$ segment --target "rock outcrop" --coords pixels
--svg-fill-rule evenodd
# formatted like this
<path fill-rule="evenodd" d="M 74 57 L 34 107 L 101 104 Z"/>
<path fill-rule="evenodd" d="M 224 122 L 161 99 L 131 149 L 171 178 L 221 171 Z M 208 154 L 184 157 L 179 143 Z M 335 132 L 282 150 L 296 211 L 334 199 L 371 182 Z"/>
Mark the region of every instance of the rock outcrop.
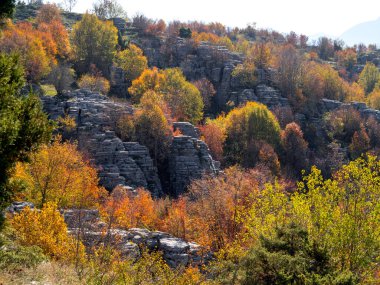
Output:
<path fill-rule="evenodd" d="M 338 109 L 347 108 L 352 108 L 358 111 L 362 117 L 367 118 L 371 117 L 375 118 L 380 124 L 380 111 L 374 109 L 368 108 L 366 104 L 365 103 L 357 102 L 344 103 L 339 101 L 326 99 L 322 99 L 321 103 L 321 107 L 320 109 L 321 113 L 330 112 Z"/>
<path fill-rule="evenodd" d="M 107 243 L 118 249 L 123 258 L 139 258 L 142 250 L 146 249 L 150 251 L 158 251 L 162 252 L 164 260 L 173 268 L 180 266 L 196 266 L 208 261 L 211 257 L 210 253 L 203 254 L 204 249 L 196 243 L 186 241 L 163 232 L 157 231 L 150 231 L 146 229 L 138 228 L 132 228 L 127 230 L 117 229 L 108 229 L 106 224 L 100 221 L 98 210 L 84 210 L 70 209 L 62 211 L 70 233 L 81 237 L 86 248 L 90 250 L 102 244 Z"/>
<path fill-rule="evenodd" d="M 257 80 L 259 85 L 255 88 L 249 89 L 239 83 L 237 79 L 232 76 L 232 72 L 236 66 L 244 61 L 244 56 L 238 53 L 229 51 L 226 47 L 213 45 L 207 42 L 203 42 L 196 44 L 191 40 L 179 38 L 170 38 L 140 37 L 136 43 L 142 48 L 150 66 L 156 66 L 160 68 L 179 67 L 183 70 L 184 74 L 188 80 L 192 81 L 205 78 L 211 81 L 216 90 L 215 103 L 218 110 L 225 110 L 227 105 L 233 104 L 235 107 L 250 101 L 257 101 L 265 104 L 269 103 L 269 107 L 288 105 L 287 99 L 282 97 L 278 90 L 271 87 L 274 74 L 273 70 L 256 69 Z"/>
<path fill-rule="evenodd" d="M 65 98 L 43 97 L 44 108 L 53 120 L 67 115 L 75 119 L 77 126 L 70 136 L 78 140 L 78 144 L 81 150 L 89 154 L 93 162 L 97 166 L 101 185 L 111 190 L 118 185 L 124 185 L 134 188 L 143 187 L 151 191 L 152 195 L 156 197 L 163 195 L 162 185 L 156 168 L 147 148 L 136 142 L 123 142 L 113 131 L 117 116 L 125 114 L 133 114 L 133 108 L 125 103 L 114 102 L 105 96 L 86 90 L 79 90 L 66 94 Z M 204 173 L 218 174 L 219 164 L 213 160 L 206 144 L 199 140 L 200 131 L 188 122 L 173 122 L 174 129 L 179 129 L 182 136 L 173 137 L 169 159 L 169 167 L 166 171 L 170 177 L 168 191 L 176 196 L 184 192 L 192 179 L 200 178 Z"/>
<path fill-rule="evenodd" d="M 53 120 L 68 115 L 75 119 L 77 126 L 75 132 L 71 135 L 78 140 L 81 150 L 87 152 L 93 158 L 93 162 L 97 165 L 101 184 L 110 190 L 119 184 L 134 187 L 144 187 L 150 190 L 154 196 L 159 196 L 163 194 L 161 185 L 156 169 L 150 156 L 147 148 L 135 142 L 123 142 L 112 130 L 114 127 L 116 115 L 129 114 L 133 113 L 133 108 L 125 103 L 113 102 L 105 96 L 84 89 L 66 94 L 66 98 L 43 97 L 44 108 Z"/>
<path fill-rule="evenodd" d="M 193 179 L 197 179 L 201 178 L 203 174 L 209 174 L 214 175 L 218 174 L 220 165 L 219 162 L 213 160 L 211 156 L 207 145 L 203 141 L 199 140 L 199 131 L 190 124 L 185 127 L 183 123 L 179 124 L 174 124 L 174 126 L 178 127 L 184 135 L 176 136 L 173 139 L 169 159 L 169 167 L 170 179 L 171 193 L 177 196 L 185 192 L 187 187 Z"/>

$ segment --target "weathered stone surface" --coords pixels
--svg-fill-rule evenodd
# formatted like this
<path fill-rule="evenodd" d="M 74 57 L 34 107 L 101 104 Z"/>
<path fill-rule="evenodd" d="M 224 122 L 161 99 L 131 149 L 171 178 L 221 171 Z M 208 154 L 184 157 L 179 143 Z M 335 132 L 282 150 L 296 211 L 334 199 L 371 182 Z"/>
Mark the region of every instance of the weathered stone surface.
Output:
<path fill-rule="evenodd" d="M 183 135 L 188 136 L 199 139 L 200 137 L 200 132 L 198 128 L 193 126 L 191 123 L 187 122 L 173 122 L 173 128 L 175 132 L 178 129 L 181 133 Z"/>
<path fill-rule="evenodd" d="M 126 79 L 125 73 L 123 69 L 118 67 L 112 66 L 110 69 L 111 80 L 110 81 L 111 88 L 110 89 L 110 93 L 113 94 L 118 95 L 116 96 L 124 98 L 127 96 L 128 92 L 128 87 L 129 87 L 128 83 Z"/>
<path fill-rule="evenodd" d="M 113 102 L 105 96 L 83 89 L 66 94 L 66 98 L 61 98 L 43 97 L 44 108 L 52 119 L 56 119 L 63 116 L 68 115 L 72 117 L 76 120 L 77 128 L 72 136 L 78 140 L 80 149 L 90 154 L 98 168 L 98 172 L 101 185 L 111 190 L 118 185 L 126 185 L 134 188 L 139 187 L 144 187 L 150 190 L 154 196 L 158 196 L 162 195 L 162 188 L 156 169 L 150 156 L 147 148 L 135 142 L 126 143 L 117 137 L 113 129 L 116 116 L 133 113 L 132 107 L 124 103 Z"/>
<path fill-rule="evenodd" d="M 80 149 L 89 154 L 98 168 L 100 184 L 110 190 L 119 185 L 129 186 L 133 188 L 142 187 L 147 188 L 156 197 L 161 196 L 163 192 L 157 169 L 154 165 L 147 148 L 136 142 L 124 142 L 117 136 L 113 130 L 116 115 L 129 114 L 133 113 L 132 107 L 124 103 L 116 103 L 106 97 L 87 90 L 82 89 L 66 94 L 65 98 L 42 97 L 44 108 L 53 120 L 63 116 L 68 115 L 76 120 L 77 127 L 71 136 L 78 140 Z M 205 173 L 217 174 L 220 165 L 213 160 L 206 144 L 199 140 L 200 131 L 189 122 L 173 122 L 174 129 L 179 129 L 184 136 L 174 137 L 169 157 L 170 189 L 175 196 L 183 193 L 192 179 L 199 178 Z"/>
<path fill-rule="evenodd" d="M 268 106 L 268 108 L 279 107 L 284 107 L 289 106 L 289 103 L 287 98 L 282 97 L 280 92 L 272 87 L 268 86 L 264 84 L 259 84 L 256 88 L 257 101 Z"/>
<path fill-rule="evenodd" d="M 28 207 L 32 209 L 34 209 L 34 204 L 30 202 L 16 201 L 15 202 L 11 202 L 13 203 L 5 209 L 5 212 L 11 213 L 12 214 L 21 212 L 24 208 Z"/>
<path fill-rule="evenodd" d="M 169 159 L 169 168 L 171 192 L 173 195 L 177 196 L 185 192 L 187 187 L 193 179 L 197 179 L 201 178 L 203 174 L 207 173 L 214 175 L 219 173 L 219 163 L 213 160 L 211 156 L 207 145 L 202 141 L 198 139 L 197 131 L 195 129 L 192 131 L 187 133 L 195 133 L 196 137 L 186 135 L 182 135 L 173 137 Z"/>
<path fill-rule="evenodd" d="M 201 254 L 203 248 L 194 242 L 188 242 L 182 239 L 173 236 L 167 233 L 139 228 L 132 228 L 128 230 L 114 229 L 108 230 L 107 225 L 100 221 L 98 210 L 86 210 L 71 209 L 62 211 L 63 215 L 68 226 L 69 232 L 74 235 L 79 235 L 82 239 L 84 244 L 89 251 L 101 245 L 105 242 L 109 243 L 120 251 L 123 258 L 139 258 L 142 249 L 146 248 L 152 251 L 162 251 L 164 260 L 173 267 L 194 265 L 195 266 L 200 265 L 213 257 L 209 254 L 205 255 Z"/>

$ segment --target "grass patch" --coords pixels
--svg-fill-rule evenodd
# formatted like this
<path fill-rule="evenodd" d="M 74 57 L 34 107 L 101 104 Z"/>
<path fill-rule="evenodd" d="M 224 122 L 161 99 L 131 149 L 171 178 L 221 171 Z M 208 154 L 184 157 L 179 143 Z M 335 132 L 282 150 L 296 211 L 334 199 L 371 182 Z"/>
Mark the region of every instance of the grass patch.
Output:
<path fill-rule="evenodd" d="M 53 85 L 45 84 L 46 85 L 41 85 L 41 89 L 42 89 L 45 96 L 52 96 L 52 97 L 57 95 L 57 92 L 54 86 Z"/>

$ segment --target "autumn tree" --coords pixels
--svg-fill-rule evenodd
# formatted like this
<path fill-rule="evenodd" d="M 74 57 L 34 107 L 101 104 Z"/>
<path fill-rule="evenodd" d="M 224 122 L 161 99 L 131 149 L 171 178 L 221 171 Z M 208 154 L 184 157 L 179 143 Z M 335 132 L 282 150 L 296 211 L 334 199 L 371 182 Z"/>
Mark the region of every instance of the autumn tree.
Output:
<path fill-rule="evenodd" d="M 303 133 L 299 125 L 294 122 L 287 125 L 281 135 L 282 144 L 285 151 L 285 155 L 284 162 L 289 167 L 295 171 L 297 175 L 301 175 L 301 170 L 305 170 L 308 164 L 308 159 L 307 155 L 308 149 L 308 145 L 303 137 Z"/>
<path fill-rule="evenodd" d="M 150 25 L 154 22 L 153 21 L 144 15 L 139 13 L 137 13 L 132 19 L 132 26 L 137 29 L 137 31 L 141 34 L 145 34 L 145 33 Z"/>
<path fill-rule="evenodd" d="M 145 31 L 146 34 L 148 35 L 159 36 L 165 33 L 166 29 L 166 24 L 164 20 L 161 19 L 157 21 L 152 21 L 152 23 L 150 23 Z"/>
<path fill-rule="evenodd" d="M 346 49 L 336 52 L 335 56 L 339 65 L 343 67 L 349 71 L 353 71 L 352 70 L 354 66 L 357 62 L 357 54 L 355 50 L 347 48 L 348 49 Z"/>
<path fill-rule="evenodd" d="M 132 85 L 128 90 L 131 95 L 133 103 L 138 103 L 143 95 L 143 94 L 149 90 L 155 91 L 158 92 L 160 91 L 160 86 L 164 80 L 164 76 L 161 70 L 157 69 L 158 68 L 155 68 L 151 69 L 146 69 L 142 72 L 140 76 L 132 82 Z"/>
<path fill-rule="evenodd" d="M 192 182 L 189 188 L 189 194 L 190 200 L 186 206 L 188 215 L 191 219 L 187 229 L 187 237 L 213 249 L 222 249 L 234 242 L 235 238 L 243 231 L 243 224 L 238 210 L 244 211 L 249 203 L 249 195 L 254 193 L 257 189 L 257 181 L 252 179 L 249 172 L 244 172 L 237 167 L 233 167 L 225 170 L 224 174 L 218 177 L 207 177 Z"/>
<path fill-rule="evenodd" d="M 134 124 L 136 139 L 142 144 L 148 147 L 149 150 L 157 165 L 158 161 L 162 162 L 166 158 L 168 153 L 171 134 L 171 130 L 169 124 L 161 107 L 160 106 L 160 99 L 158 95 L 151 91 L 146 93 L 145 93 L 141 100 L 140 110 L 135 113 Z"/>
<path fill-rule="evenodd" d="M 61 142 L 58 139 L 51 144 L 43 146 L 39 151 L 31 154 L 29 162 L 21 163 L 17 165 L 15 173 L 12 177 L 11 181 L 11 185 L 23 185 L 25 191 L 21 194 L 22 198 L 41 206 L 48 202 L 54 202 L 60 207 L 76 207 L 80 208 L 93 206 L 97 203 L 99 198 L 104 194 L 103 188 L 98 187 L 98 181 L 96 169 L 90 166 L 89 162 L 86 161 L 78 150 L 76 145 L 69 142 Z"/>
<path fill-rule="evenodd" d="M 83 19 L 75 24 L 71 33 L 73 48 L 75 59 L 81 73 L 89 71 L 91 65 L 95 64 L 105 76 L 108 74 L 108 68 L 111 66 L 116 53 L 117 37 L 117 30 L 111 22 L 104 22 L 100 20 L 94 15 L 87 13 L 83 15 Z"/>
<path fill-rule="evenodd" d="M 373 108 L 374 109 L 380 110 L 380 91 L 379 89 L 375 89 L 367 96 L 367 100 L 369 107 Z"/>
<path fill-rule="evenodd" d="M 369 150 L 370 146 L 370 139 L 364 127 L 362 126 L 359 131 L 355 131 L 354 135 L 353 133 L 351 144 L 349 146 L 349 150 L 351 158 L 354 159 L 358 158 L 359 156 Z"/>
<path fill-rule="evenodd" d="M 200 92 L 194 85 L 187 81 L 182 71 L 178 68 L 172 68 L 164 70 L 165 79 L 160 88 L 160 93 L 162 93 L 166 102 L 171 110 L 172 116 L 178 120 L 188 121 L 194 124 L 198 123 L 202 119 L 203 115 L 203 110 L 204 106 Z"/>
<path fill-rule="evenodd" d="M 0 209 L 4 209 L 13 197 L 15 193 L 5 186 L 16 162 L 27 160 L 30 152 L 35 150 L 42 144 L 49 141 L 52 129 L 51 125 L 43 111 L 39 98 L 32 94 L 25 96 L 20 96 L 20 90 L 24 85 L 24 74 L 18 57 L 14 55 L 7 55 L 0 52 L 0 150 Z"/>
<path fill-rule="evenodd" d="M 328 60 L 329 58 L 333 57 L 334 53 L 334 44 L 332 40 L 326 37 L 322 37 L 318 39 L 318 44 L 317 42 L 318 48 L 318 54 L 320 58 L 324 60 Z"/>
<path fill-rule="evenodd" d="M 134 80 L 140 76 L 144 70 L 148 68 L 148 63 L 147 58 L 143 54 L 142 50 L 134 44 L 130 44 L 127 49 L 121 51 L 116 54 L 115 62 L 117 66 L 122 68 L 124 70 L 126 79 L 129 84 Z"/>
<path fill-rule="evenodd" d="M 279 53 L 276 65 L 277 65 L 278 70 L 276 78 L 276 82 L 279 88 L 285 96 L 289 96 L 290 97 L 295 96 L 297 89 L 299 86 L 300 79 L 302 72 L 302 61 L 301 57 L 296 49 L 291 45 L 287 45 L 282 47 Z"/>
<path fill-rule="evenodd" d="M 377 120 L 377 119 L 372 116 L 371 116 L 367 119 L 366 123 L 366 127 L 368 131 L 367 130 L 370 140 L 372 148 L 373 147 L 378 147 L 376 146 L 380 145 L 380 124 Z"/>
<path fill-rule="evenodd" d="M 355 132 L 360 130 L 361 126 L 363 122 L 361 118 L 360 113 L 356 110 L 352 108 L 347 108 L 345 109 L 339 109 L 331 112 L 326 115 L 324 119 L 326 124 L 327 132 L 331 139 L 336 139 L 343 142 L 347 143 L 351 142 L 352 137 Z"/>
<path fill-rule="evenodd" d="M 101 204 L 101 214 L 109 226 L 127 229 L 135 227 L 144 227 L 154 229 L 158 223 L 158 219 L 155 212 L 155 204 L 149 192 L 143 189 L 139 189 L 134 193 L 122 186 L 118 186 L 112 191 L 110 196 Z"/>
<path fill-rule="evenodd" d="M 221 162 L 224 160 L 223 153 L 223 148 L 224 142 L 226 138 L 225 132 L 224 121 L 225 121 L 223 117 L 219 117 L 214 120 L 207 119 L 206 124 L 200 127 L 203 139 L 209 148 L 213 158 Z"/>
<path fill-rule="evenodd" d="M 11 220 L 11 225 L 15 230 L 16 238 L 22 245 L 31 246 L 37 246 L 41 248 L 45 254 L 56 260 L 67 261 L 72 261 L 79 257 L 84 260 L 85 252 L 83 244 L 79 243 L 79 252 L 76 246 L 77 242 L 73 237 L 69 235 L 66 224 L 63 217 L 59 212 L 55 203 L 48 203 L 44 205 L 40 211 L 34 210 L 27 207 L 17 214 Z"/>
<path fill-rule="evenodd" d="M 371 93 L 374 89 L 377 82 L 379 82 L 380 78 L 380 73 L 378 69 L 373 63 L 369 62 L 368 62 L 362 71 L 359 76 L 359 83 L 363 88 L 364 89 L 366 94 L 367 94 Z"/>
<path fill-rule="evenodd" d="M 299 42 L 299 36 L 293 31 L 290 32 L 290 33 L 286 35 L 286 39 L 287 43 L 293 45 L 295 47 L 297 47 Z"/>
<path fill-rule="evenodd" d="M 255 65 L 259 68 L 263 68 L 264 69 L 269 67 L 271 63 L 272 59 L 272 53 L 269 44 L 265 43 L 255 43 L 250 51 L 249 56 L 251 56 Z"/>
<path fill-rule="evenodd" d="M 83 74 L 78 81 L 78 84 L 80 88 L 85 88 L 90 90 L 94 92 L 98 92 L 105 95 L 109 92 L 110 88 L 110 84 L 108 80 L 98 74 L 92 75 L 94 74 Z"/>
<path fill-rule="evenodd" d="M 57 55 L 62 59 L 68 58 L 70 54 L 71 50 L 71 45 L 69 40 L 69 36 L 67 30 L 63 24 L 61 18 L 60 11 L 55 5 L 51 4 L 46 4 L 41 7 L 38 14 L 37 19 L 38 26 L 37 27 L 38 31 L 49 33 L 54 41 L 56 45 L 57 49 Z"/>
<path fill-rule="evenodd" d="M 151 90 L 155 91 L 157 94 L 162 95 L 170 110 L 173 117 L 179 120 L 189 121 L 193 123 L 196 123 L 202 119 L 203 115 L 203 102 L 199 90 L 194 85 L 187 81 L 182 72 L 179 68 L 172 68 L 161 71 L 154 67 L 153 69 L 144 71 L 139 78 L 135 79 L 132 83 L 132 85 L 128 90 L 135 102 L 139 102 L 140 98 L 146 91 Z"/>
<path fill-rule="evenodd" d="M 145 93 L 141 99 L 139 107 L 133 115 L 125 115 L 120 117 L 117 122 L 117 131 L 120 137 L 128 141 L 137 141 L 146 146 L 149 150 L 151 155 L 154 159 L 156 165 L 162 163 L 167 157 L 169 148 L 170 140 L 172 133 L 167 116 L 167 108 L 166 104 L 163 100 L 162 96 L 150 90 Z"/>
<path fill-rule="evenodd" d="M 277 148 L 280 141 L 280 128 L 276 118 L 267 108 L 267 107 L 259 103 L 249 102 L 243 107 L 232 110 L 226 117 L 226 138 L 224 146 L 224 153 L 229 164 L 240 163 L 244 163 L 244 166 L 254 166 L 257 161 L 247 161 L 246 157 L 255 157 L 254 153 L 260 151 L 255 146 L 257 141 L 263 141 Z"/>
<path fill-rule="evenodd" d="M 197 89 L 199 90 L 202 97 L 204 106 L 206 110 L 209 110 L 211 106 L 213 97 L 215 96 L 216 92 L 216 91 L 213 85 L 208 79 L 204 78 L 203 78 L 196 81 L 192 82 Z"/>
<path fill-rule="evenodd" d="M 25 69 L 27 79 L 31 81 L 37 81 L 46 76 L 47 76 L 51 69 L 51 65 L 56 64 L 55 56 L 57 51 L 55 42 L 53 40 L 51 34 L 44 33 L 43 35 L 38 33 L 33 27 L 31 23 L 22 22 L 15 25 L 10 23 L 3 32 L 3 35 L 0 39 L 0 50 L 7 53 L 20 53 L 20 59 Z"/>

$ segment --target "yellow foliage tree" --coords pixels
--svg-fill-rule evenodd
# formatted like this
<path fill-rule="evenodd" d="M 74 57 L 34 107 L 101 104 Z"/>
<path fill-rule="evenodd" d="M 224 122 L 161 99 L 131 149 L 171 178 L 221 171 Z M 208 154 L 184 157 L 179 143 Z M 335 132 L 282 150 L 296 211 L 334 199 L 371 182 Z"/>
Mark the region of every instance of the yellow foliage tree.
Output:
<path fill-rule="evenodd" d="M 76 61 L 81 64 L 83 68 L 82 72 L 90 71 L 89 70 L 92 64 L 96 64 L 97 68 L 99 68 L 104 75 L 108 74 L 108 70 L 116 54 L 117 36 L 117 30 L 111 21 L 102 21 L 95 15 L 87 13 L 83 15 L 82 19 L 75 24 L 72 29 L 71 38 L 73 46 L 73 51 Z"/>
<path fill-rule="evenodd" d="M 121 67 L 124 70 L 127 82 L 131 82 L 140 76 L 144 70 L 148 67 L 148 63 L 147 59 L 143 54 L 142 50 L 134 44 L 130 44 L 128 48 L 124 50 L 117 53 L 115 61 L 117 66 Z"/>
<path fill-rule="evenodd" d="M 106 191 L 102 188 L 98 187 L 98 181 L 96 169 L 90 166 L 90 164 L 86 161 L 78 150 L 76 145 L 68 142 L 61 143 L 58 139 L 51 144 L 43 146 L 38 152 L 32 154 L 29 163 L 21 163 L 17 164 L 15 173 L 11 180 L 14 182 L 24 183 L 26 190 L 22 194 L 22 198 L 41 206 L 48 202 L 55 202 L 60 207 L 90 207 L 96 205 L 98 200 Z"/>
<path fill-rule="evenodd" d="M 50 72 L 51 66 L 55 64 L 55 60 L 56 48 L 55 44 L 52 40 L 51 35 L 39 32 L 34 29 L 31 23 L 22 23 L 22 22 L 15 25 L 11 23 L 5 28 L 0 38 L 0 50 L 9 53 L 14 52 L 20 54 L 23 65 L 25 67 L 26 75 L 28 80 L 37 81 L 46 76 Z"/>
<path fill-rule="evenodd" d="M 139 77 L 132 82 L 132 85 L 128 90 L 132 97 L 132 100 L 136 103 L 138 103 L 143 95 L 145 93 L 149 90 L 155 91 L 159 91 L 160 86 L 163 82 L 164 81 L 164 77 L 163 73 L 159 69 L 155 68 L 151 69 L 145 69 Z"/>
<path fill-rule="evenodd" d="M 89 74 L 85 74 L 78 80 L 78 84 L 80 88 L 85 88 L 90 89 L 90 90 L 95 92 L 99 92 L 106 95 L 109 91 L 110 89 L 110 85 L 109 81 L 105 78 L 101 76 L 96 76 Z"/>
<path fill-rule="evenodd" d="M 380 89 L 376 89 L 368 95 L 367 100 L 369 106 L 374 109 L 380 110 Z"/>
<path fill-rule="evenodd" d="M 334 175 L 332 179 L 324 180 L 320 170 L 313 167 L 310 175 L 306 176 L 303 181 L 299 183 L 299 190 L 292 198 L 293 218 L 308 229 L 311 238 L 323 245 L 328 250 L 339 271 L 350 270 L 362 276 L 364 284 L 375 284 L 364 278 L 372 278 L 374 273 L 378 268 L 377 261 L 379 256 L 380 236 L 379 222 L 380 218 L 379 206 L 380 192 L 380 162 L 376 157 L 368 155 L 351 162 L 343 167 Z"/>
<path fill-rule="evenodd" d="M 57 209 L 57 204 L 53 203 L 48 203 L 39 211 L 30 209 L 29 207 L 25 208 L 21 213 L 15 215 L 11 221 L 11 225 L 15 230 L 16 238 L 22 245 L 29 246 L 37 246 L 41 248 L 45 254 L 57 260 L 72 261 L 79 258 L 79 259 L 83 260 L 85 256 L 84 247 L 80 242 L 76 240 L 68 234 L 66 225 L 63 218 Z"/>
<path fill-rule="evenodd" d="M 204 104 L 200 92 L 194 85 L 187 81 L 181 70 L 178 68 L 171 68 L 163 71 L 153 68 L 152 70 L 148 69 L 143 72 L 140 77 L 134 80 L 131 87 L 128 90 L 131 95 L 134 102 L 138 103 L 143 95 L 149 90 L 154 91 L 162 95 L 164 100 L 170 109 L 172 116 L 178 120 L 184 120 L 196 123 L 202 119 L 203 115 L 203 110 Z"/>

